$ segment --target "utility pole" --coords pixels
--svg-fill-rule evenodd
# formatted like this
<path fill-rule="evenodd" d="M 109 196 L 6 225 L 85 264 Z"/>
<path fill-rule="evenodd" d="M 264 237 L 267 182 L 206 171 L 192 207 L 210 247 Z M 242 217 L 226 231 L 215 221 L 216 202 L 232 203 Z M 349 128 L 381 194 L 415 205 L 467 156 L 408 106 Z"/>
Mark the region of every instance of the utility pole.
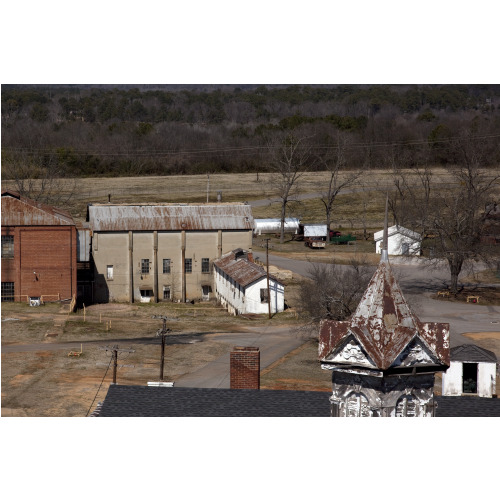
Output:
<path fill-rule="evenodd" d="M 165 340 L 166 336 L 171 330 L 166 327 L 166 322 L 168 318 L 165 316 L 161 316 L 155 315 L 151 317 L 154 319 L 163 319 L 163 325 L 162 329 L 158 330 L 156 336 L 161 336 L 161 351 L 160 374 L 160 383 L 164 381 L 163 377 L 164 367 L 164 358 L 165 344 Z"/>
<path fill-rule="evenodd" d="M 270 238 L 266 239 L 266 259 L 267 279 L 267 291 L 268 311 L 269 319 L 271 319 L 271 300 L 270 293 L 269 272 L 269 255 L 268 251 L 269 249 L 269 239 Z"/>
<path fill-rule="evenodd" d="M 118 352 L 123 352 L 132 353 L 136 351 L 132 349 L 120 349 L 117 344 L 113 346 L 107 346 L 103 348 L 99 348 L 106 351 L 110 351 L 112 352 L 113 364 L 113 384 L 116 384 L 117 366 L 118 356 Z"/>

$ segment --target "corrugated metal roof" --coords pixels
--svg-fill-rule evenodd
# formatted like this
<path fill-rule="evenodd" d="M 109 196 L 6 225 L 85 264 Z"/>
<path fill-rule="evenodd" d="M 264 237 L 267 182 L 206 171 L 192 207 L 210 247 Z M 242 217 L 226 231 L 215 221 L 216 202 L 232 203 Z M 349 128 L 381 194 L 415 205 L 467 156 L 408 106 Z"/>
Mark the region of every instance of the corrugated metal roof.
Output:
<path fill-rule="evenodd" d="M 161 204 L 125 205 L 104 204 L 100 205 L 89 205 L 88 210 L 89 225 L 93 231 L 127 231 L 131 230 L 144 231 L 161 230 L 165 231 L 198 230 L 252 230 L 254 224 L 250 205 L 230 203 L 213 205 Z"/>
<path fill-rule="evenodd" d="M 241 286 L 245 287 L 267 276 L 266 271 L 261 266 L 249 261 L 245 258 L 236 259 L 236 254 L 234 250 L 222 256 L 221 258 L 214 261 L 214 266 L 222 271 Z M 281 283 L 275 277 L 270 275 L 270 279 L 276 282 Z"/>
<path fill-rule="evenodd" d="M 419 338 L 440 361 L 443 365 L 449 365 L 449 323 L 421 323 L 411 310 L 404 297 L 393 275 L 388 261 L 381 261 L 364 294 L 351 320 L 347 322 L 325 321 L 321 324 L 319 353 L 321 360 L 342 343 L 347 336 L 353 335 L 380 370 L 388 369 L 411 341 L 415 338 Z"/>
<path fill-rule="evenodd" d="M 7 190 L 2 191 L 1 214 L 1 222 L 2 226 L 23 226 L 64 225 L 75 225 L 75 222 L 69 213 L 52 206 L 34 201 L 28 198 L 24 197 L 13 191 Z"/>

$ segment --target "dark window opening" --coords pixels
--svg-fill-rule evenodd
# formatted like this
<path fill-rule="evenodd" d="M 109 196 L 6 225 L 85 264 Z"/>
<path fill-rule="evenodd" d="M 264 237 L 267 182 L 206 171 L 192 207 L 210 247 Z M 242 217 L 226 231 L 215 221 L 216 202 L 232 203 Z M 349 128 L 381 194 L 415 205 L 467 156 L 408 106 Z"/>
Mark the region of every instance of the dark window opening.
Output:
<path fill-rule="evenodd" d="M 185 273 L 192 273 L 192 259 L 190 258 L 186 258 L 185 261 L 185 265 L 184 267 Z"/>
<path fill-rule="evenodd" d="M 141 274 L 149 274 L 150 268 L 150 266 L 149 259 L 141 259 Z"/>
<path fill-rule="evenodd" d="M 477 375 L 478 363 L 463 363 L 463 393 L 473 393 L 471 394 L 477 393 Z"/>
<path fill-rule="evenodd" d="M 171 272 L 171 259 L 163 259 L 163 274 L 170 274 Z"/>
<path fill-rule="evenodd" d="M 210 267 L 209 258 L 202 258 L 202 273 L 209 273 L 210 271 Z"/>
<path fill-rule="evenodd" d="M 261 289 L 260 290 L 260 295 L 261 303 L 268 303 L 268 290 L 267 288 L 263 288 Z"/>
<path fill-rule="evenodd" d="M 10 235 L 2 235 L 1 238 L 1 257 L 4 258 L 13 258 L 14 256 L 14 236 Z"/>
<path fill-rule="evenodd" d="M 166 300 L 170 300 L 171 298 L 171 292 L 170 287 L 165 287 L 167 286 L 163 287 L 163 299 Z"/>
<path fill-rule="evenodd" d="M 141 297 L 153 297 L 154 295 L 153 290 L 151 289 L 146 289 L 144 290 L 140 290 Z"/>
<path fill-rule="evenodd" d="M 1 285 L 1 301 L 4 302 L 14 302 L 14 282 L 2 282 Z"/>

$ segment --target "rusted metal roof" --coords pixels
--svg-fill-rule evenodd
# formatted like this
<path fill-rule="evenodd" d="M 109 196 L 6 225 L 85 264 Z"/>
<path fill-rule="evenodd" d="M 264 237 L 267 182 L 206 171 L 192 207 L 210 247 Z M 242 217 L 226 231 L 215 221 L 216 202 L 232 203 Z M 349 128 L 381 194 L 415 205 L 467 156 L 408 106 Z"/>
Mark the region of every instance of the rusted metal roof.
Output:
<path fill-rule="evenodd" d="M 88 205 L 88 220 L 92 231 L 148 231 L 156 230 L 161 231 L 204 230 L 252 230 L 254 223 L 250 205 L 239 203 L 221 203 L 214 205 L 170 204 L 115 205 L 109 204 Z"/>
<path fill-rule="evenodd" d="M 6 190 L 2 191 L 1 212 L 1 222 L 2 226 L 39 226 L 70 225 L 74 226 L 75 222 L 69 213 L 52 206 L 38 202 L 22 196 L 13 191 Z"/>
<path fill-rule="evenodd" d="M 413 339 L 418 339 L 434 354 L 438 361 L 444 365 L 449 365 L 449 323 L 421 323 L 411 310 L 403 295 L 399 286 L 393 275 L 390 265 L 387 260 L 382 260 L 370 282 L 351 320 L 346 322 L 324 321 L 320 329 L 320 336 L 319 355 L 321 359 L 337 348 L 352 334 L 379 370 L 387 370 L 396 360 Z"/>
<path fill-rule="evenodd" d="M 214 261 L 214 266 L 222 271 L 242 287 L 245 287 L 267 276 L 266 271 L 260 266 L 244 258 L 237 259 L 237 251 L 233 251 L 224 255 L 220 258 Z M 281 282 L 274 277 L 270 275 L 270 279 L 281 284 Z"/>

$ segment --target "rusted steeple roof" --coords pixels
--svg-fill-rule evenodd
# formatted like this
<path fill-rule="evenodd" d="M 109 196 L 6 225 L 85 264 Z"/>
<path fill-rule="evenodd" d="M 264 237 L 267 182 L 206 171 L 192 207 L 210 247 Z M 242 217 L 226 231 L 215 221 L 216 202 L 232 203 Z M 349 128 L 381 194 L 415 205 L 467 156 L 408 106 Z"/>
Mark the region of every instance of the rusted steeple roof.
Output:
<path fill-rule="evenodd" d="M 379 370 L 387 370 L 414 338 L 418 338 L 429 351 L 443 364 L 449 365 L 449 325 L 438 323 L 421 323 L 411 310 L 393 274 L 389 261 L 387 250 L 387 201 L 386 203 L 384 241 L 380 263 L 369 284 L 352 318 L 347 322 L 325 321 L 321 324 L 319 354 L 321 360 L 343 345 L 349 336 L 353 336 Z"/>

